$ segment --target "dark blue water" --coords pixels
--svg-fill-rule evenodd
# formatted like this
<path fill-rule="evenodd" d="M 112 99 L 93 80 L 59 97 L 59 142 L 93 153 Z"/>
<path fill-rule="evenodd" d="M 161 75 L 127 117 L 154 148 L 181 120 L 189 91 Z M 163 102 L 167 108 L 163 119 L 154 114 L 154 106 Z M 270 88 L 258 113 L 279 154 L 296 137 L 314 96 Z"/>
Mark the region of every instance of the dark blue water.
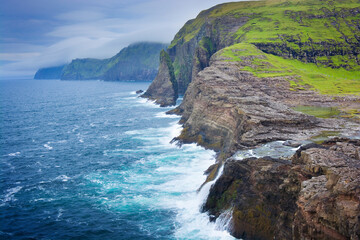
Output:
<path fill-rule="evenodd" d="M 205 150 L 195 145 L 187 145 L 180 148 L 168 142 L 181 131 L 181 127 L 176 124 L 180 118 L 164 114 L 169 108 L 161 108 L 136 96 L 134 91 L 147 88 L 148 83 L 122 83 L 91 81 L 80 82 L 56 81 L 0 81 L 1 96 L 0 123 L 0 170 L 0 239 L 200 239 L 214 239 L 229 238 L 228 234 L 215 224 L 209 223 L 207 215 L 198 212 L 210 185 L 198 194 L 195 192 L 205 179 L 202 173 L 215 161 L 212 151 Z"/>

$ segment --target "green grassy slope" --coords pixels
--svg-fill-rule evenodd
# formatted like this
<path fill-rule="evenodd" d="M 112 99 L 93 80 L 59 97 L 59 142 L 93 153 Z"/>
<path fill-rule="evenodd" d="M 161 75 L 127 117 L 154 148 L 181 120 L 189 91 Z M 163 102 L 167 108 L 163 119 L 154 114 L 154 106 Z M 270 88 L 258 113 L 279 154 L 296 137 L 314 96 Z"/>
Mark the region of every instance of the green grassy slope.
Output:
<path fill-rule="evenodd" d="M 123 49 L 116 55 L 108 60 L 105 66 L 109 69 L 104 74 L 104 80 L 132 80 L 139 77 L 139 76 L 143 76 L 144 80 L 152 80 L 154 79 L 159 66 L 160 53 L 162 49 L 166 49 L 168 45 L 159 43 L 148 43 L 139 43 L 133 44 L 128 47 Z M 150 74 L 145 76 L 145 72 L 150 72 Z M 136 81 L 141 79 L 135 79 Z"/>
<path fill-rule="evenodd" d="M 80 80 L 99 79 L 101 78 L 108 68 L 106 65 L 108 61 L 107 59 L 105 60 L 87 58 L 85 59 L 77 59 L 73 60 L 70 64 L 65 67 L 62 73 L 61 79 L 68 80 Z"/>
<path fill-rule="evenodd" d="M 264 53 L 252 44 L 244 43 L 239 43 L 223 49 L 218 53 L 230 61 L 237 61 L 239 62 L 250 59 L 251 63 L 247 66 L 242 68 L 242 70 L 251 71 L 256 77 L 290 77 L 289 80 L 291 84 L 292 90 L 300 90 L 307 88 L 318 91 L 323 94 L 360 94 L 360 75 L 359 71 L 348 71 L 342 68 L 338 69 L 322 66 L 318 66 L 313 63 L 305 63 L 295 59 L 288 59 L 273 55 Z"/>
<path fill-rule="evenodd" d="M 325 94 L 360 93 L 360 0 L 269 0 L 260 1 L 233 2 L 219 5 L 200 13 L 196 19 L 188 21 L 175 37 L 168 49 L 178 45 L 182 45 L 194 39 L 200 39 L 205 29 L 209 26 L 218 24 L 216 28 L 210 26 L 210 39 L 220 39 L 228 36 L 218 27 L 223 19 L 230 17 L 234 19 L 244 19 L 246 23 L 233 32 L 231 37 L 235 43 L 241 43 L 228 48 L 224 55 L 230 54 L 232 61 L 242 60 L 233 52 L 238 49 L 247 50 L 242 54 L 259 54 L 267 57 L 262 60 L 258 59 L 253 61 L 258 67 L 246 69 L 260 77 L 273 76 L 296 76 L 297 80 L 291 83 L 294 91 L 308 85 L 313 89 Z M 177 75 L 182 71 L 175 56 L 174 68 Z"/>

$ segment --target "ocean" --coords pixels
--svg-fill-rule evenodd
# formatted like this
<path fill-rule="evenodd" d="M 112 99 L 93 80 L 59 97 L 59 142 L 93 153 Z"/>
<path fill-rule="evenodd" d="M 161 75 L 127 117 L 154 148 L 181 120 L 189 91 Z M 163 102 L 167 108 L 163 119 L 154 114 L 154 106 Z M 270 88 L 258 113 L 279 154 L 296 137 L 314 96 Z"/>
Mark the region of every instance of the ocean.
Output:
<path fill-rule="evenodd" d="M 169 142 L 180 133 L 179 117 L 165 114 L 170 108 L 161 108 L 145 99 L 139 98 L 135 91 L 141 89 L 145 91 L 149 83 L 141 82 L 65 81 L 51 80 L 0 80 L 0 139 L 1 143 L 0 154 L 0 239 L 233 239 L 225 230 L 224 223 L 210 223 L 207 214 L 199 212 L 212 183 L 208 183 L 200 192 L 196 192 L 207 177 L 202 173 L 215 162 L 215 153 L 193 144 L 188 144 L 181 147 Z"/>

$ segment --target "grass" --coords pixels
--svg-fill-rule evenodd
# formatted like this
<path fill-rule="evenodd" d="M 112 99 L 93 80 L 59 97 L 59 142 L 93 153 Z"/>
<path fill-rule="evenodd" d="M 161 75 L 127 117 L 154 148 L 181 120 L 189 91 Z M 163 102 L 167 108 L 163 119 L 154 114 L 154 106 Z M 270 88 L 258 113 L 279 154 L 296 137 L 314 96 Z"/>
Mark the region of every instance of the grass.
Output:
<path fill-rule="evenodd" d="M 321 93 L 334 95 L 343 94 L 359 94 L 360 84 L 360 46 L 356 38 L 360 33 L 358 26 L 360 21 L 359 13 L 360 5 L 359 0 L 266 0 L 264 1 L 244 1 L 221 4 L 207 10 L 202 11 L 196 18 L 187 22 L 176 35 L 168 49 L 193 41 L 199 47 L 204 47 L 204 40 L 199 41 L 199 39 L 210 34 L 216 50 L 233 42 L 240 43 L 222 50 L 222 55 L 230 61 L 241 62 L 248 56 L 256 56 L 247 67 L 242 68 L 259 77 L 286 77 L 290 83 L 291 90 L 298 91 L 308 89 L 315 90 Z M 175 76 L 180 82 L 190 80 L 192 56 L 184 56 L 177 54 L 173 60 Z M 237 29 L 228 29 L 229 22 L 237 18 L 245 24 Z M 256 46 L 264 51 L 260 51 Z"/>
<path fill-rule="evenodd" d="M 317 65 L 313 63 L 306 63 L 293 59 L 287 59 L 270 54 L 266 54 L 251 44 L 245 43 L 239 43 L 221 50 L 219 54 L 229 60 L 226 61 L 236 61 L 240 62 L 251 58 L 251 64 L 241 69 L 251 72 L 256 76 L 261 78 L 268 77 L 284 77 L 289 76 L 290 85 L 293 90 L 309 89 L 318 91 L 322 94 L 331 94 L 335 95 L 342 94 L 360 94 L 360 71 L 348 71 L 342 68 L 336 69 Z"/>

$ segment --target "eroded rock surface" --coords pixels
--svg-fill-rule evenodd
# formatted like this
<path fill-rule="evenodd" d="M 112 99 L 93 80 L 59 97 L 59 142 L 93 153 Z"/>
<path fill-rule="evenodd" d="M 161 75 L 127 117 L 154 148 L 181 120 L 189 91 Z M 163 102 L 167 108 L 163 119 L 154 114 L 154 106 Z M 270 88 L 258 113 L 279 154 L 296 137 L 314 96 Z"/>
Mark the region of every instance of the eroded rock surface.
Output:
<path fill-rule="evenodd" d="M 313 144 L 299 149 L 295 155 L 287 161 L 269 158 L 252 158 L 241 161 L 230 160 L 225 163 L 223 174 L 212 187 L 208 198 L 203 210 L 212 215 L 212 219 L 216 219 L 224 212 L 230 209 L 232 213 L 232 221 L 229 231 L 236 237 L 247 239 L 359 239 L 360 233 L 360 160 L 359 156 L 360 146 L 360 140 L 336 139 L 320 145 Z"/>
<path fill-rule="evenodd" d="M 350 135 L 357 134 L 360 130 L 359 124 L 353 123 L 338 119 L 320 119 L 294 111 L 290 108 L 299 104 L 306 104 L 331 106 L 342 103 L 331 96 L 320 95 L 312 91 L 290 91 L 289 81 L 281 77 L 273 78 L 259 78 L 248 72 L 242 70 L 239 68 L 250 65 L 250 61 L 234 62 L 226 61 L 217 53 L 212 58 L 210 66 L 201 71 L 189 86 L 182 103 L 176 111 L 182 115 L 182 123 L 184 123 L 184 129 L 178 139 L 184 142 L 196 142 L 202 145 L 231 155 L 238 149 L 255 146 L 259 144 L 272 141 L 293 139 L 297 141 L 307 139 L 324 131 L 335 131 Z M 353 102 L 357 104 L 358 98 L 354 97 Z M 348 98 L 348 102 L 353 101 Z"/>

